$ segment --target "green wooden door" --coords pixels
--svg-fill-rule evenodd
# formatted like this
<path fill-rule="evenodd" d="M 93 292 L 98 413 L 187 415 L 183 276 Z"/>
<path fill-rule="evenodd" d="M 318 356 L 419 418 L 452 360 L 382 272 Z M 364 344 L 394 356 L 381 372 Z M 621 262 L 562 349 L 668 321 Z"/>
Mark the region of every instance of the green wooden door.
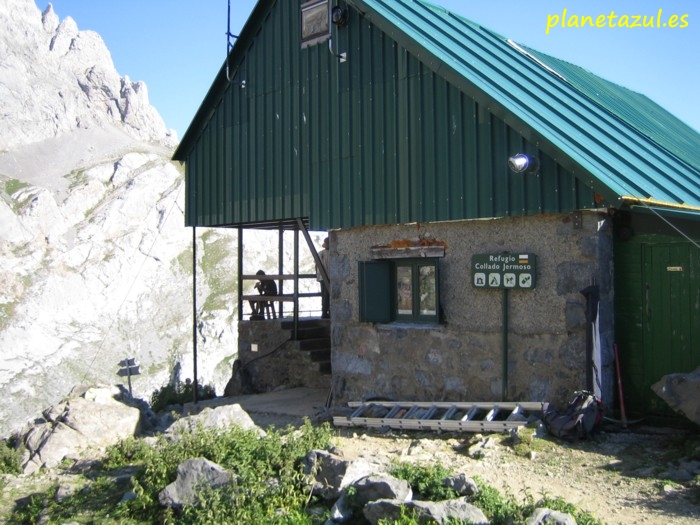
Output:
<path fill-rule="evenodd" d="M 648 398 L 642 405 L 650 407 L 652 413 L 661 415 L 670 414 L 669 406 L 649 388 L 666 374 L 691 372 L 700 366 L 700 249 L 690 243 L 666 243 L 662 244 L 647 244 L 642 246 L 642 329 L 643 347 L 642 366 L 636 370 L 644 376 L 631 379 L 642 387 L 639 391 Z"/>

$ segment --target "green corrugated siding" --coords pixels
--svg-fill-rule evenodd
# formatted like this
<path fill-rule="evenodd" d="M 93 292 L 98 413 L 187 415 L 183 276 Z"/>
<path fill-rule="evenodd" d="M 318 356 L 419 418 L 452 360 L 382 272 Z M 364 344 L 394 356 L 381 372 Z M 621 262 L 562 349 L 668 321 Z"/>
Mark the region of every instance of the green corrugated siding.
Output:
<path fill-rule="evenodd" d="M 521 151 L 536 153 L 538 148 L 471 96 L 455 87 L 351 8 L 349 25 L 334 33 L 333 49 L 348 52 L 348 62 L 339 63 L 325 42 L 302 50 L 299 42 L 298 1 L 277 1 L 265 12 L 258 8 L 246 28 L 255 37 L 239 40 L 233 52 L 235 79 L 223 90 L 220 100 L 207 99 L 213 113 L 187 152 L 187 225 L 225 225 L 310 217 L 310 228 L 320 230 L 353 226 L 562 212 L 593 206 L 593 191 L 547 155 L 541 154 L 542 168 L 540 175 L 513 175 L 507 168 L 507 157 Z M 196 206 L 192 193 L 196 187 Z"/>

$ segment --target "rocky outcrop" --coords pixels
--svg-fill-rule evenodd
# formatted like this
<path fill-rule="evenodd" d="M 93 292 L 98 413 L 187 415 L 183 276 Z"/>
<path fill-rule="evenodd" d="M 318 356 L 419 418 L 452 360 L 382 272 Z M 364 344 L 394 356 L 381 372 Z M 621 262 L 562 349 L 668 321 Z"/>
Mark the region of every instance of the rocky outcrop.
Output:
<path fill-rule="evenodd" d="M 57 466 L 66 458 L 75 458 L 91 449 L 101 450 L 122 440 L 137 434 L 140 428 L 141 414 L 139 409 L 124 403 L 125 392 L 116 387 L 81 388 L 77 387 L 70 397 L 44 411 L 44 417 L 30 426 L 23 435 L 22 440 L 26 448 L 23 461 L 24 474 L 31 474 L 41 468 L 52 468 Z"/>
<path fill-rule="evenodd" d="M 97 458 L 106 448 L 130 437 L 164 435 L 170 440 L 178 440 L 184 435 L 203 429 L 213 429 L 220 430 L 235 427 L 255 432 L 262 437 L 267 433 L 255 424 L 250 415 L 237 404 L 223 404 L 213 407 L 204 406 L 190 414 L 185 408 L 178 418 L 174 419 L 171 412 L 164 412 L 157 415 L 153 413 L 147 403 L 130 395 L 122 386 L 77 386 L 65 400 L 44 410 L 42 416 L 26 426 L 17 436 L 26 449 L 22 463 L 25 474 L 31 474 L 41 468 L 54 468 L 66 459 L 82 460 L 87 457 Z"/>

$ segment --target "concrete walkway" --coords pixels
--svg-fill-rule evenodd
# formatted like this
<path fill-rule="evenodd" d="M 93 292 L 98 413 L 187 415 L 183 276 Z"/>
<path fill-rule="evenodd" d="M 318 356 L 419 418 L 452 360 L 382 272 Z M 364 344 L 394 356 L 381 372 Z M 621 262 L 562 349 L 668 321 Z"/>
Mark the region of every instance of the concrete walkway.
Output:
<path fill-rule="evenodd" d="M 283 428 L 288 425 L 298 426 L 306 418 L 312 419 L 326 413 L 325 406 L 329 392 L 325 389 L 315 389 L 303 387 L 280 390 L 266 393 L 227 397 L 223 397 L 202 401 L 195 405 L 189 402 L 185 407 L 184 413 L 195 413 L 207 407 L 214 407 L 233 404 L 239 404 L 250 416 L 257 425 L 264 428 L 273 425 L 277 428 Z"/>

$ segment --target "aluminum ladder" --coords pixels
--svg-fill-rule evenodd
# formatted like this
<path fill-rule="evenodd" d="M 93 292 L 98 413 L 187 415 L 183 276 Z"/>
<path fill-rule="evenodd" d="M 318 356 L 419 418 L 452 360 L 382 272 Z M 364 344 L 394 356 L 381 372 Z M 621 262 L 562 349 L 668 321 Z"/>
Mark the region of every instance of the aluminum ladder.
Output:
<path fill-rule="evenodd" d="M 371 428 L 391 427 L 396 429 L 417 430 L 431 430 L 481 432 L 504 432 L 526 425 L 532 417 L 540 417 L 543 403 L 537 402 L 395 402 L 374 401 L 370 402 L 349 402 L 347 406 L 355 410 L 348 416 L 334 416 L 333 425 L 341 427 L 363 426 Z"/>

